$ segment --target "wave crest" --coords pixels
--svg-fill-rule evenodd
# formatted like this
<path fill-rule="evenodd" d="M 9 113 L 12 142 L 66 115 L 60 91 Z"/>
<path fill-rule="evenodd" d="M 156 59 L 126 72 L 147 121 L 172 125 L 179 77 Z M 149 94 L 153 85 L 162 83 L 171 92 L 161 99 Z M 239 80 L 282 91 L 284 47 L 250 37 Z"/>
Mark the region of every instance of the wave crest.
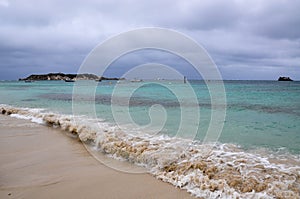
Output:
<path fill-rule="evenodd" d="M 290 154 L 283 158 L 269 154 L 261 155 L 247 152 L 232 144 L 218 144 L 211 149 L 211 145 L 198 142 L 193 142 L 180 138 L 170 137 L 163 135 L 151 135 L 143 133 L 139 135 L 122 132 L 118 127 L 100 120 L 92 120 L 83 116 L 64 115 L 55 113 L 48 113 L 41 109 L 18 108 L 5 105 L 0 105 L 0 110 L 2 114 L 9 115 L 23 119 L 28 119 L 34 122 L 44 124 L 64 130 L 78 136 L 81 141 L 85 143 L 89 143 L 105 153 L 114 157 L 121 158 L 135 164 L 141 165 L 147 168 L 152 175 L 159 179 L 186 190 L 196 197 L 217 198 L 300 198 L 300 164 L 299 157 Z M 212 150 L 208 155 L 207 150 Z"/>

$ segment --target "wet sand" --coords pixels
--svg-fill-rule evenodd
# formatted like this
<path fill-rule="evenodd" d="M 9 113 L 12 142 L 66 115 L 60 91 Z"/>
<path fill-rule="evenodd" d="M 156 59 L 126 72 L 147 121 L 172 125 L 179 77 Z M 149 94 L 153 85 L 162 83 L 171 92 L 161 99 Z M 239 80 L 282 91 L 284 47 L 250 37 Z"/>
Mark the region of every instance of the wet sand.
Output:
<path fill-rule="evenodd" d="M 26 120 L 12 118 L 8 116 L 0 115 L 0 198 L 28 198 L 32 199 L 39 198 L 192 198 L 187 192 L 176 188 L 169 184 L 158 180 L 148 174 L 130 174 L 114 170 L 100 163 L 91 156 L 80 142 L 65 135 L 62 131 L 41 125 L 36 124 Z"/>

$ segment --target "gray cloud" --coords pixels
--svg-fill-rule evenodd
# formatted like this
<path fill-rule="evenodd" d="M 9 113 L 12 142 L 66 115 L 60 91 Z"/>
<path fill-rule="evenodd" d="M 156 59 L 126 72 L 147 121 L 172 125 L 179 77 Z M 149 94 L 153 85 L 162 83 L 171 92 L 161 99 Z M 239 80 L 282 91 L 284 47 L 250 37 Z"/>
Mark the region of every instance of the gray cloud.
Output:
<path fill-rule="evenodd" d="M 20 0 L 0 0 L 0 79 L 16 79 L 21 76 L 37 72 L 76 72 L 87 53 L 97 44 L 114 35 L 135 28 L 149 26 L 158 26 L 170 28 L 183 32 L 204 46 L 218 65 L 225 79 L 273 79 L 280 75 L 288 75 L 300 81 L 300 15 L 297 9 L 300 7 L 300 1 L 282 1 L 278 0 L 254 1 L 217 0 L 213 1 L 176 1 L 172 0 L 160 1 L 156 0 L 148 1 L 127 0 L 123 1 L 93 0 L 89 1 L 69 0 L 64 1 L 52 0 L 37 1 L 29 0 L 25 2 Z M 158 60 L 165 60 L 164 64 L 177 65 L 178 61 L 156 54 Z M 136 59 L 141 63 L 148 60 L 148 57 L 137 54 Z M 124 65 L 131 65 L 130 59 L 124 59 Z"/>

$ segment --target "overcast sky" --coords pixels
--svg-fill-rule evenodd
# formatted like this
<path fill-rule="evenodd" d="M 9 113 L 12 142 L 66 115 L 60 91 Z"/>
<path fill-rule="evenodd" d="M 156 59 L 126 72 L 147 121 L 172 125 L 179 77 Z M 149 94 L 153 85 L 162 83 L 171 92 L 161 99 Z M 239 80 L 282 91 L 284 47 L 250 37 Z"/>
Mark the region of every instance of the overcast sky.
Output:
<path fill-rule="evenodd" d="M 206 49 L 217 65 L 224 79 L 276 79 L 280 76 L 289 76 L 296 80 L 300 80 L 300 0 L 256 0 L 248 1 L 226 0 L 184 0 L 180 1 L 172 0 L 130 1 L 98 0 L 85 1 L 73 0 L 25 0 L 0 0 L 0 79 L 16 79 L 34 73 L 63 72 L 68 73 L 76 73 L 83 60 L 94 47 L 105 40 L 119 33 L 141 27 L 158 27 L 169 28 L 183 33 L 193 38 Z M 160 61 L 164 60 L 163 64 L 176 67 L 185 61 L 180 61 L 175 57 L 158 52 L 138 52 L 133 55 L 129 55 L 130 59 L 125 57 L 116 62 L 108 73 L 109 76 L 116 76 L 120 75 L 119 67 Z M 193 77 L 193 70 L 184 71 L 188 77 Z"/>

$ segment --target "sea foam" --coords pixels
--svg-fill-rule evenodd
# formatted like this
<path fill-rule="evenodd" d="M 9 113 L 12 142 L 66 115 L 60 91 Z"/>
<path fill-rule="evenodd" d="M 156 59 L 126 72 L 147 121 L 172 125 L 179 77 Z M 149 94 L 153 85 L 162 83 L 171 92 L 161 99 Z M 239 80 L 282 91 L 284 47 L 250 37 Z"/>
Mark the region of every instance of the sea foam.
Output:
<path fill-rule="evenodd" d="M 196 197 L 205 198 L 300 198 L 300 165 L 299 156 L 288 154 L 284 157 L 277 157 L 270 153 L 262 155 L 257 153 L 246 152 L 237 146 L 232 144 L 219 144 L 208 143 L 204 144 L 198 141 L 193 141 L 175 137 L 169 137 L 165 135 L 151 135 L 144 133 L 138 134 L 132 134 L 122 131 L 117 127 L 102 120 L 96 120 L 81 116 L 64 115 L 55 113 L 46 112 L 45 110 L 37 109 L 20 108 L 4 105 L 0 105 L 0 112 L 4 114 L 38 123 L 60 128 L 76 135 L 84 143 L 88 143 L 94 148 L 112 157 L 122 159 L 138 165 L 144 166 L 152 175 L 161 180 L 172 184 L 175 186 L 186 190 Z"/>

